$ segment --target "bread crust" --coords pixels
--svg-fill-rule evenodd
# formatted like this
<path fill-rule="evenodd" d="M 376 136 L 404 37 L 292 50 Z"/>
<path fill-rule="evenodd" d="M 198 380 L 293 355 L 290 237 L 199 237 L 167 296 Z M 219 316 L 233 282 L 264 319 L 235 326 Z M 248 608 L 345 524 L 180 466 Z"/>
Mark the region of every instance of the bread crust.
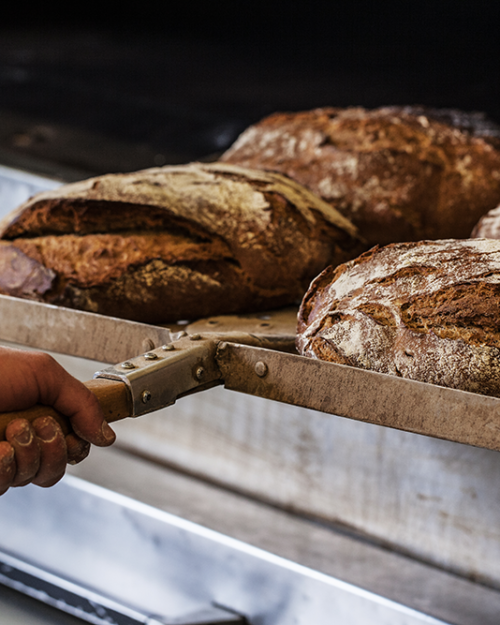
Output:
<path fill-rule="evenodd" d="M 327 268 L 312 284 L 301 305 L 298 324 L 297 347 L 303 355 L 448 387 L 500 397 L 500 241 L 483 239 L 429 241 L 389 245 L 382 248 L 375 247 L 358 258 L 336 268 Z"/>
<path fill-rule="evenodd" d="M 497 127 L 478 114 L 467 114 L 457 111 L 426 109 L 422 107 L 388 107 L 372 110 L 353 108 L 323 108 L 297 113 L 277 113 L 248 128 L 222 156 L 222 161 L 249 167 L 282 172 L 305 185 L 337 209 L 358 227 L 360 233 L 371 245 L 428 239 L 467 238 L 479 218 L 500 202 L 500 133 Z"/>
<path fill-rule="evenodd" d="M 471 238 L 477 238 L 500 239 L 500 205 L 487 213 L 478 221 L 471 234 Z"/>
<path fill-rule="evenodd" d="M 359 253 L 361 244 L 354 226 L 327 204 L 299 184 L 279 174 L 262 172 L 225 164 L 194 164 L 157 168 L 126 174 L 107 175 L 68 185 L 36 195 L 0 223 L 0 264 L 5 268 L 0 274 L 0 291 L 61 305 L 154 323 L 163 323 L 209 315 L 260 310 L 289 304 L 302 297 L 311 279 L 330 262 L 338 264 Z"/>

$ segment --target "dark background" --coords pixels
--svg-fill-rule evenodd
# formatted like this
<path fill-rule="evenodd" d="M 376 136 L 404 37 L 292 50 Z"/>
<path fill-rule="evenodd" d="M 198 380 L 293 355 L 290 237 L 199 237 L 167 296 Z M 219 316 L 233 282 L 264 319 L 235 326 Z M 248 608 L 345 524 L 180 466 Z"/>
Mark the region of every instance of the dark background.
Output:
<path fill-rule="evenodd" d="M 500 7 L 496 0 L 459 0 L 304 3 L 222 1 L 218 2 L 136 3 L 126 10 L 123 5 L 108 14 L 109 3 L 75 3 L 65 9 L 47 4 L 10 6 L 0 20 L 0 162 L 17 163 L 42 171 L 45 167 L 64 178 L 217 157 L 247 125 L 276 110 L 298 110 L 321 106 L 416 104 L 481 111 L 500 123 Z"/>

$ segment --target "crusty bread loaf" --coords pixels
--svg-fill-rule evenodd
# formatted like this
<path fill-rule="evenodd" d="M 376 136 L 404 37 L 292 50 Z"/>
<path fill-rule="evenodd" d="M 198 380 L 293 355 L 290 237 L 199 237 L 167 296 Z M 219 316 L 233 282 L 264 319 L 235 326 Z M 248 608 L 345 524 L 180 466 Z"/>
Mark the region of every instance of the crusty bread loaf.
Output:
<path fill-rule="evenodd" d="M 330 263 L 339 264 L 361 252 L 355 228 L 329 205 L 295 182 L 281 175 L 250 170 L 231 165 L 194 163 L 189 165 L 157 168 L 121 175 L 106 175 L 38 194 L 11 214 L 0 225 L 0 292 L 115 316 L 156 323 L 216 314 L 255 311 L 289 304 L 302 297 L 311 279 Z"/>
<path fill-rule="evenodd" d="M 304 299 L 299 314 L 297 346 L 302 355 L 467 391 L 500 396 L 500 240 L 470 239 L 394 244 L 381 248 L 376 247 L 342 266 L 327 269 L 315 279 Z"/>
<path fill-rule="evenodd" d="M 436 110 L 419 107 L 386 107 L 374 110 L 326 108 L 296 113 L 277 113 L 248 128 L 222 156 L 222 161 L 249 167 L 282 172 L 305 185 L 337 209 L 358 227 L 360 233 L 371 245 L 444 238 L 467 238 L 480 217 L 500 203 L 500 131 L 480 114 L 468 114 L 452 110 Z"/>
<path fill-rule="evenodd" d="M 500 239 L 500 205 L 487 213 L 481 218 L 474 228 L 471 234 L 471 238 L 477 238 Z"/>

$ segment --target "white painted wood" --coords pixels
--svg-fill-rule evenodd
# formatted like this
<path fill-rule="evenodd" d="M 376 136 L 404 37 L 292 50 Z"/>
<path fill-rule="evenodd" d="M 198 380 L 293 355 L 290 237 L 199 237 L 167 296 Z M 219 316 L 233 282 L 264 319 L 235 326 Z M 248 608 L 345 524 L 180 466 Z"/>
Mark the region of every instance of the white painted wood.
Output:
<path fill-rule="evenodd" d="M 401 432 L 233 393 L 218 388 L 179 401 L 175 406 L 135 421 L 117 424 L 120 446 L 288 509 L 352 527 L 402 551 L 457 572 L 500 586 L 500 453 Z"/>

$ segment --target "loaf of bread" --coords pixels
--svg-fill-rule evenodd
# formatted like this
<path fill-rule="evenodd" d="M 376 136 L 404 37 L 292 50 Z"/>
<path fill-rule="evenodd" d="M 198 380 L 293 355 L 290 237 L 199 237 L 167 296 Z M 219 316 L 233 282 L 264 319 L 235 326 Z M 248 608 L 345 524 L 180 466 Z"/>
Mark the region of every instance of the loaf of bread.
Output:
<path fill-rule="evenodd" d="M 281 172 L 305 185 L 338 210 L 358 227 L 360 233 L 371 245 L 444 238 L 467 238 L 480 217 L 500 203 L 500 129 L 480 114 L 467 114 L 459 111 L 426 109 L 421 107 L 385 107 L 377 110 L 325 108 L 299 113 L 277 113 L 248 128 L 222 156 L 221 161 L 249 167 Z"/>
<path fill-rule="evenodd" d="M 374 248 L 342 266 L 328 268 L 314 280 L 301 305 L 298 324 L 297 347 L 302 355 L 477 393 L 500 396 L 500 240 L 468 239 L 392 244 L 382 248 Z"/>
<path fill-rule="evenodd" d="M 487 213 L 481 218 L 474 228 L 471 234 L 471 238 L 477 238 L 500 239 L 500 205 Z"/>
<path fill-rule="evenodd" d="M 361 253 L 356 229 L 329 205 L 300 185 L 282 175 L 250 170 L 227 164 L 194 164 L 157 168 L 127 174 L 106 175 L 38 194 L 7 217 L 0 225 L 0 292 L 93 312 L 153 323 L 163 323 L 217 314 L 256 311 L 290 304 L 301 299 L 311 280 L 329 263 L 338 264 Z"/>

